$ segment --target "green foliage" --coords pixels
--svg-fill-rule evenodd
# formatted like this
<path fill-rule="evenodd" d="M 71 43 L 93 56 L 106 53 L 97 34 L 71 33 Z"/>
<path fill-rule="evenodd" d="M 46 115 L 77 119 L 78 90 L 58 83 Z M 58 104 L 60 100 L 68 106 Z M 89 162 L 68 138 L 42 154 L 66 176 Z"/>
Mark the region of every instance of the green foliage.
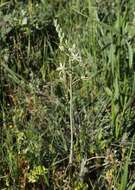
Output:
<path fill-rule="evenodd" d="M 0 1 L 0 4 L 0 91 L 0 126 L 1 130 L 0 141 L 1 145 L 0 150 L 0 185 L 1 189 L 77 189 L 75 190 L 88 189 L 99 190 L 105 189 L 109 190 L 116 189 L 122 190 L 127 189 L 132 190 L 135 186 L 134 181 L 135 177 L 134 172 L 134 131 L 135 115 L 134 111 L 135 89 L 135 68 L 134 64 L 135 52 L 135 32 L 134 28 L 135 22 L 134 14 L 135 10 L 135 4 L 133 0 L 95 0 L 86 0 L 82 1 L 78 0 L 60 1 L 56 0 L 52 1 L 47 0 L 35 1 L 11 1 Z"/>
<path fill-rule="evenodd" d="M 34 167 L 34 169 L 28 173 L 28 180 L 30 183 L 34 183 L 38 181 L 39 177 L 46 174 L 47 172 L 47 170 L 42 166 L 43 167 L 39 166 L 36 166 L 38 167 Z"/>

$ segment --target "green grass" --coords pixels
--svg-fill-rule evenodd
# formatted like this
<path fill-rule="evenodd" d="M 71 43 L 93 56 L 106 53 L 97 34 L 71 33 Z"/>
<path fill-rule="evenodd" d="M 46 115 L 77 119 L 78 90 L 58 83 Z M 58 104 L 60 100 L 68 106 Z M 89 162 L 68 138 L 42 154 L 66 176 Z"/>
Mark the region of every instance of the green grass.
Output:
<path fill-rule="evenodd" d="M 86 0 L 82 1 L 78 0 L 60 1 L 56 0 L 52 1 L 47 0 L 35 1 L 0 1 L 0 76 L 1 81 L 0 86 L 0 128 L 1 132 L 0 139 L 0 186 L 2 190 L 19 190 L 30 189 L 34 190 L 55 189 L 69 189 L 82 190 L 86 189 L 99 190 L 110 190 L 114 189 L 123 190 L 133 190 L 135 187 L 135 172 L 134 155 L 135 151 L 134 132 L 135 116 L 134 112 L 135 80 L 135 14 L 135 4 L 134 0 L 109 0 Z"/>

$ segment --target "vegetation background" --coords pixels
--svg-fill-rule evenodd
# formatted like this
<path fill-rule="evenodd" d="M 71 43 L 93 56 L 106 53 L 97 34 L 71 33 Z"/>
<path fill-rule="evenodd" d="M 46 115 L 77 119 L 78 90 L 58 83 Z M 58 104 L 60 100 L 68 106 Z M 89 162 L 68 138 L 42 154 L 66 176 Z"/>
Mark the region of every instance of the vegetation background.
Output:
<path fill-rule="evenodd" d="M 0 190 L 49 190 L 53 189 L 74 190 L 135 190 L 135 141 L 134 137 L 135 129 L 135 0 L 34 0 L 21 1 L 17 0 L 0 0 L 0 132 Z"/>

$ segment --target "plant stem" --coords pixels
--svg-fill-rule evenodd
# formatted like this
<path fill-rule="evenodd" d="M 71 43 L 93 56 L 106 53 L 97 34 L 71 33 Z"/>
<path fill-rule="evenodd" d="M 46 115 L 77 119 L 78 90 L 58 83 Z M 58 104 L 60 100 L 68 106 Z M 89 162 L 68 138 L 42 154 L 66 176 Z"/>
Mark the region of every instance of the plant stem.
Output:
<path fill-rule="evenodd" d="M 70 153 L 69 160 L 69 164 L 72 165 L 73 159 L 73 103 L 72 88 L 72 73 L 69 74 L 70 90 L 69 88 L 70 92 L 70 130 L 71 134 L 70 141 Z M 70 69 L 71 67 L 71 60 L 70 62 Z M 73 70 L 69 71 L 72 72 L 72 71 Z"/>

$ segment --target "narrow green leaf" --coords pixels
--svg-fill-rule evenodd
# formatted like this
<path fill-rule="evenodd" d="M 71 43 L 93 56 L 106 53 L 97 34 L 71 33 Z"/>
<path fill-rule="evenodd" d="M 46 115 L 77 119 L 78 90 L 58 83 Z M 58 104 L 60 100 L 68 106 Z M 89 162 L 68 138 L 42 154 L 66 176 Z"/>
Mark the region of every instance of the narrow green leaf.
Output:
<path fill-rule="evenodd" d="M 129 68 L 132 69 L 133 65 L 133 51 L 131 46 L 128 42 L 127 44 L 128 46 L 129 60 Z"/>
<path fill-rule="evenodd" d="M 109 89 L 111 88 L 105 87 L 105 91 L 108 96 L 112 97 L 112 91 Z"/>
<path fill-rule="evenodd" d="M 128 177 L 128 167 L 129 165 L 132 152 L 134 143 L 134 138 L 133 136 L 132 145 L 131 147 L 128 155 L 126 161 L 124 168 L 122 177 L 121 178 L 121 182 L 119 190 L 126 190 L 127 189 Z"/>

